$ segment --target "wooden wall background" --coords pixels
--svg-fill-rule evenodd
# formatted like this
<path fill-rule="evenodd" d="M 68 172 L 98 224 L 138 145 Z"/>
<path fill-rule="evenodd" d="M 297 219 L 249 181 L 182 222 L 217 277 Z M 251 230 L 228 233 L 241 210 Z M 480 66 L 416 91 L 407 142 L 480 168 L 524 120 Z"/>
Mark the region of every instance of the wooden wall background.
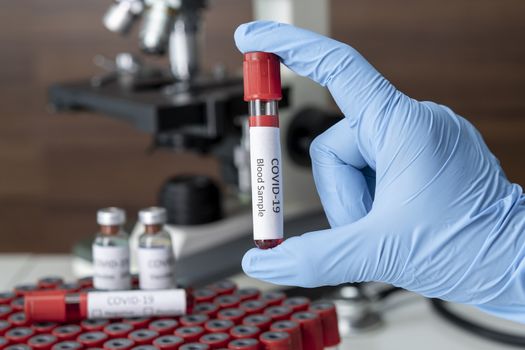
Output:
<path fill-rule="evenodd" d="M 101 24 L 101 16 L 109 4 L 108 0 L 5 0 L 0 5 L 0 251 L 66 252 L 77 239 L 91 235 L 95 229 L 94 216 L 97 208 L 109 205 L 123 206 L 131 213 L 144 206 L 154 203 L 159 184 L 170 175 L 183 172 L 199 172 L 217 176 L 218 170 L 214 159 L 192 155 L 163 152 L 147 155 L 145 151 L 150 139 L 127 125 L 92 114 L 49 114 L 46 108 L 46 88 L 53 82 L 82 78 L 99 71 L 90 61 L 94 55 L 100 53 L 110 56 L 122 51 L 137 51 L 136 35 L 123 39 L 106 31 Z M 436 101 L 447 105 L 476 124 L 514 182 L 525 184 L 525 162 L 522 155 L 525 145 L 525 1 L 518 0 L 332 0 L 332 35 L 354 46 L 403 91 L 416 98 Z M 233 46 L 232 33 L 237 25 L 251 19 L 250 1 L 245 0 L 213 0 L 206 16 L 207 66 L 219 61 L 236 70 L 241 57 Z"/>

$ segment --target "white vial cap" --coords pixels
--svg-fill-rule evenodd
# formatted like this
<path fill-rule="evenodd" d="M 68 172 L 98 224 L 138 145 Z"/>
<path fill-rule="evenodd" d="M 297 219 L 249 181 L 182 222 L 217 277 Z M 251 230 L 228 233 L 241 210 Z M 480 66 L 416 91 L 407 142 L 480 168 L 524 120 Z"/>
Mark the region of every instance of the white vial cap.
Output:
<path fill-rule="evenodd" d="M 167 220 L 167 213 L 165 208 L 159 207 L 151 207 L 143 209 L 139 212 L 139 219 L 142 224 L 147 225 L 154 225 L 165 224 Z"/>
<path fill-rule="evenodd" d="M 114 207 L 109 207 L 98 210 L 97 215 L 97 224 L 107 226 L 114 225 L 123 225 L 126 220 L 126 215 L 124 210 L 120 208 Z"/>

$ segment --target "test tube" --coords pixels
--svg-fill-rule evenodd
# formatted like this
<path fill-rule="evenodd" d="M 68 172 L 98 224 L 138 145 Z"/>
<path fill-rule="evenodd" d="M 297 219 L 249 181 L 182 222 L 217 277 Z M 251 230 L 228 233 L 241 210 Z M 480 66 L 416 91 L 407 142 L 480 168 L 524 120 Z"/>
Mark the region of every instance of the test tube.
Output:
<path fill-rule="evenodd" d="M 251 52 L 244 55 L 243 69 L 244 77 L 244 100 L 249 103 L 249 122 L 252 201 L 253 227 L 254 242 L 259 249 L 273 249 L 283 241 L 283 215 L 282 172 L 279 121 L 278 112 L 278 101 L 282 99 L 279 59 L 274 54 L 263 52 Z"/>
<path fill-rule="evenodd" d="M 145 291 L 141 290 L 121 291 L 95 291 L 75 293 L 69 293 L 59 290 L 34 292 L 26 295 L 24 308 L 27 317 L 32 321 L 71 322 L 87 319 L 104 319 L 138 317 L 177 316 L 192 312 L 193 304 L 191 294 L 182 289 L 172 289 L 170 290 L 159 290 Z"/>

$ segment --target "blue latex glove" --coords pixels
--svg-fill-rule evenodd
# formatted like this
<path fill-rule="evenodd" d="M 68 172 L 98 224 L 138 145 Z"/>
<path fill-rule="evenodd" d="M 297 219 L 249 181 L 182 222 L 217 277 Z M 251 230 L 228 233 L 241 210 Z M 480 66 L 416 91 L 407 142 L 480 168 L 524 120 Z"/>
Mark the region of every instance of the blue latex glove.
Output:
<path fill-rule="evenodd" d="M 477 130 L 467 121 L 446 107 L 432 102 L 419 102 L 401 93 L 383 77 L 352 47 L 309 31 L 278 23 L 260 21 L 241 25 L 235 33 L 236 44 L 241 52 L 260 51 L 272 52 L 279 56 L 284 64 L 301 76 L 306 76 L 328 88 L 346 118 L 315 139 L 310 150 L 315 181 L 323 206 L 332 228 L 291 238 L 272 250 L 253 249 L 247 252 L 242 261 L 243 270 L 250 276 L 276 284 L 309 287 L 366 281 L 383 281 L 431 297 L 476 305 L 491 313 L 525 323 L 525 206 L 521 187 L 508 181 L 497 160 L 487 147 Z"/>

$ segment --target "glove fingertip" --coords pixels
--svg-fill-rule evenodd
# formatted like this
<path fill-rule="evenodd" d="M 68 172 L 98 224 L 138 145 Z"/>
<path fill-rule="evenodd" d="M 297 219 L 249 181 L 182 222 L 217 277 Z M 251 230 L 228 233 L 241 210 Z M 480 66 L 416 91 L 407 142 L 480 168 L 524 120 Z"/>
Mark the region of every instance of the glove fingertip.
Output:
<path fill-rule="evenodd" d="M 257 43 L 253 36 L 255 35 L 257 31 L 263 31 L 270 30 L 274 27 L 280 25 L 279 23 L 271 21 L 266 21 L 260 20 L 258 21 L 254 21 L 242 24 L 238 26 L 234 33 L 234 40 L 237 47 L 242 53 L 253 51 L 257 51 L 261 50 L 256 47 Z"/>
<path fill-rule="evenodd" d="M 246 252 L 242 259 L 241 265 L 243 270 L 247 275 L 251 276 L 252 272 L 253 274 L 253 269 L 255 257 L 258 254 L 257 249 L 253 248 Z"/>

